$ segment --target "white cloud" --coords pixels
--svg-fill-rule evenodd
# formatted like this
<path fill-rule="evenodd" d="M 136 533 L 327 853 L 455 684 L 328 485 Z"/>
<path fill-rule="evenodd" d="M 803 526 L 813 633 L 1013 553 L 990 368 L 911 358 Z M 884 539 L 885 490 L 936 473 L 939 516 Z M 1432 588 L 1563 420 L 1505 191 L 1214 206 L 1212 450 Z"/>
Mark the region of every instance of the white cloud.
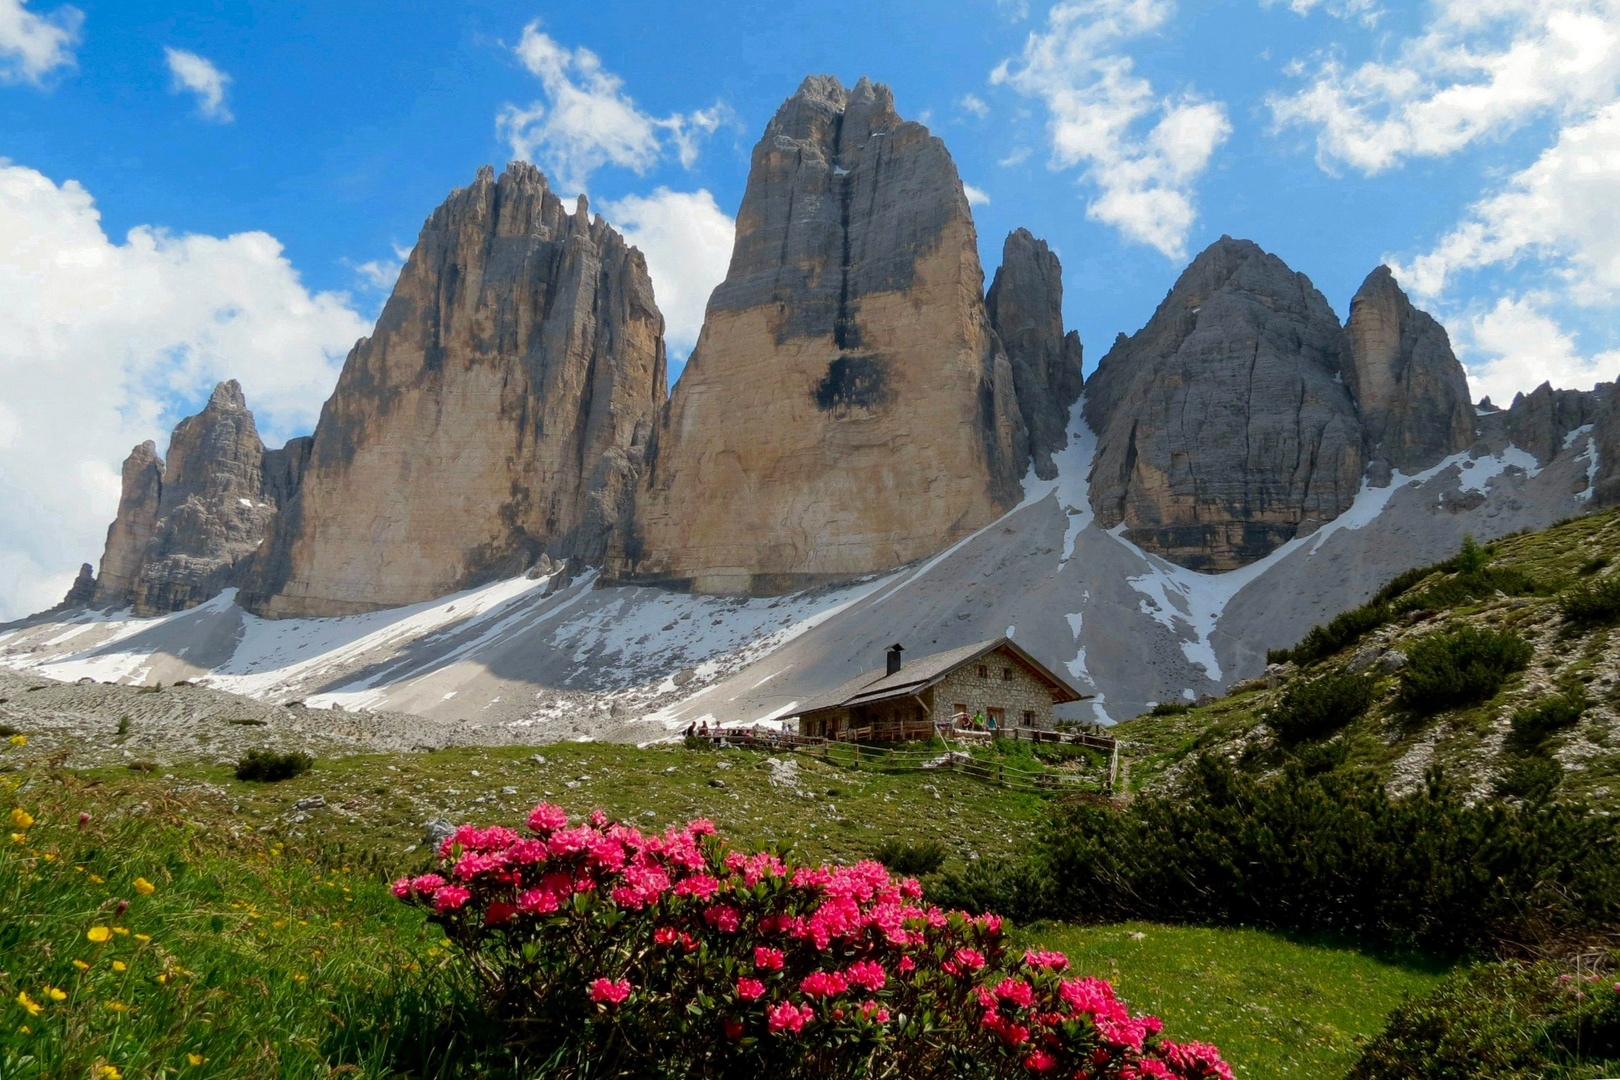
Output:
<path fill-rule="evenodd" d="M 1553 265 L 1573 300 L 1591 305 L 1620 298 L 1620 103 L 1608 105 L 1586 121 L 1570 125 L 1534 163 L 1511 178 L 1502 190 L 1471 207 L 1465 219 L 1442 238 L 1432 251 L 1417 257 L 1402 271 L 1416 293 L 1438 296 L 1460 271 L 1515 261 L 1528 256 Z"/>
<path fill-rule="evenodd" d="M 964 183 L 963 188 L 965 196 L 970 206 L 987 205 L 991 203 L 991 196 L 983 190 L 972 185 Z"/>
<path fill-rule="evenodd" d="M 1120 50 L 1128 41 L 1161 30 L 1172 18 L 1176 10 L 1172 0 L 1070 0 L 1051 7 L 1045 30 L 1031 34 L 1020 58 L 1003 62 L 992 74 L 991 81 L 1044 100 L 1049 110 L 1053 168 L 1084 167 L 1084 178 L 1098 190 L 1087 211 L 1090 218 L 1115 227 L 1134 240 L 1150 244 L 1173 260 L 1185 259 L 1187 236 L 1195 219 L 1194 190 L 1213 155 L 1232 130 L 1223 104 L 1202 99 L 1190 91 L 1167 97 L 1158 96 L 1149 81 L 1134 73 L 1134 60 Z"/>
<path fill-rule="evenodd" d="M 958 100 L 958 105 L 962 110 L 982 119 L 989 114 L 989 106 L 983 99 L 974 94 L 968 93 Z"/>
<path fill-rule="evenodd" d="M 81 561 L 97 562 L 119 493 L 119 464 L 133 445 L 150 437 L 163 450 L 177 401 L 199 402 L 218 379 L 240 379 L 268 444 L 311 429 L 348 348 L 370 328 L 339 294 L 310 294 L 272 236 L 256 231 L 224 237 L 177 236 L 149 227 L 135 228 L 119 243 L 105 236 L 91 195 L 74 180 L 58 185 L 37 171 L 0 161 L 0 309 L 12 315 L 0 322 L 0 577 L 0 618 L 15 617 L 59 602 Z"/>
<path fill-rule="evenodd" d="M 27 0 L 0 0 L 0 82 L 26 82 L 40 86 L 52 72 L 76 64 L 72 49 L 79 43 L 84 14 L 76 8 L 64 5 L 45 15 L 36 14 L 26 9 Z"/>
<path fill-rule="evenodd" d="M 362 287 L 369 290 L 391 291 L 396 283 L 405 263 L 412 250 L 408 248 L 394 243 L 393 248 L 393 258 L 369 260 L 363 263 L 356 264 L 343 260 L 355 273 Z"/>
<path fill-rule="evenodd" d="M 1370 27 L 1375 25 L 1384 12 L 1374 0 L 1262 0 L 1262 7 L 1273 7 L 1283 4 L 1291 11 L 1300 16 L 1307 16 L 1319 8 L 1333 17 L 1345 20 L 1353 20 Z"/>
<path fill-rule="evenodd" d="M 1430 20 L 1419 35 L 1396 43 L 1392 60 L 1371 60 L 1351 69 L 1332 53 L 1320 59 L 1308 85 L 1292 95 L 1273 95 L 1267 100 L 1277 127 L 1298 126 L 1316 129 L 1317 160 L 1325 170 L 1341 163 L 1370 175 L 1393 167 L 1407 158 L 1447 156 L 1481 139 L 1507 132 L 1540 114 L 1578 116 L 1613 100 L 1620 77 L 1620 0 L 1432 0 Z"/>
<path fill-rule="evenodd" d="M 1023 164 L 1033 155 L 1031 149 L 1027 147 L 1020 147 L 1013 150 L 1009 155 L 997 163 L 1003 167 L 1013 167 Z"/>
<path fill-rule="evenodd" d="M 166 47 L 165 52 L 167 64 L 172 77 L 171 92 L 189 92 L 195 95 L 199 114 L 205 118 L 220 123 L 231 123 L 234 118 L 225 100 L 227 86 L 232 81 L 230 76 L 222 71 L 206 58 L 184 50 Z"/>
<path fill-rule="evenodd" d="M 515 157 L 534 162 L 547 170 L 560 192 L 586 191 L 591 174 L 606 165 L 618 166 L 643 176 L 663 155 L 667 143 L 672 144 L 683 167 L 693 167 L 702 141 L 730 118 L 724 105 L 658 119 L 641 111 L 624 91 L 623 79 L 603 68 L 600 59 L 589 49 L 568 50 L 540 30 L 538 20 L 527 25 L 514 51 L 526 69 L 540 80 L 548 100 L 523 107 L 505 104 L 497 115 L 497 135 L 508 142 Z"/>
<path fill-rule="evenodd" d="M 727 275 L 734 240 L 736 223 L 721 210 L 708 190 L 686 193 L 660 187 L 650 196 L 630 196 L 605 204 L 606 215 L 633 245 L 639 248 L 646 258 L 659 307 L 666 320 L 666 340 L 672 352 L 681 355 L 689 352 L 698 339 L 710 293 Z"/>
<path fill-rule="evenodd" d="M 1517 392 L 1529 392 L 1546 381 L 1555 387 L 1589 389 L 1597 382 L 1620 378 L 1620 351 L 1609 351 L 1590 357 L 1582 356 L 1572 338 L 1540 306 L 1548 297 L 1530 296 L 1522 298 L 1502 297 L 1493 308 L 1472 318 L 1458 339 L 1459 351 L 1468 372 L 1470 387 L 1476 400 L 1487 395 L 1499 406 L 1506 407 Z"/>

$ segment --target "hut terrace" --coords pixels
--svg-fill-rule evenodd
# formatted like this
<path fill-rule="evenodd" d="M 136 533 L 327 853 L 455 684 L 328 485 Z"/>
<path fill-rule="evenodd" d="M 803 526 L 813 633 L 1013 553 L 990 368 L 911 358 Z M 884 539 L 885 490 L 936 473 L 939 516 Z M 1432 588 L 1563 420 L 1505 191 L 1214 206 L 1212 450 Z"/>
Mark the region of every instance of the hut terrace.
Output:
<path fill-rule="evenodd" d="M 926 739 L 982 717 L 986 729 L 1001 730 L 1021 728 L 1047 732 L 1053 728 L 1055 705 L 1081 700 L 1086 697 L 1007 637 L 1000 637 L 902 663 L 902 645 L 891 646 L 884 671 L 865 673 L 835 689 L 806 702 L 798 714 L 800 735 L 823 738 L 895 741 Z"/>

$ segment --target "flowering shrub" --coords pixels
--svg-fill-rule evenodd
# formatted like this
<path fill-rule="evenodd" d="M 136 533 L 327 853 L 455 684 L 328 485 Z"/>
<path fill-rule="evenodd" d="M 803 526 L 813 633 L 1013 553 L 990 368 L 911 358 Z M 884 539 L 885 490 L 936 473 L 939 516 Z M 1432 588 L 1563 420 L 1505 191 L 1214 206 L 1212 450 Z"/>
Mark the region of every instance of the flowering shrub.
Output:
<path fill-rule="evenodd" d="M 572 828 L 560 808 L 542 804 L 529 815 L 527 831 L 463 826 L 442 843 L 439 871 L 394 882 L 395 895 L 422 908 L 468 956 L 497 1013 L 561 1075 L 588 1065 L 591 1075 L 751 1076 L 768 1067 L 772 1076 L 1061 1077 L 1077 1080 L 1230 1080 L 1232 1073 L 1212 1046 L 1164 1041 L 1154 1017 L 1132 1016 L 1103 980 L 1076 976 L 1061 952 L 1008 953 L 998 915 L 971 916 L 926 905 L 915 879 L 895 879 L 876 861 L 847 867 L 795 866 L 769 851 L 746 853 L 727 847 L 704 819 L 656 836 L 608 820 L 599 812 Z"/>

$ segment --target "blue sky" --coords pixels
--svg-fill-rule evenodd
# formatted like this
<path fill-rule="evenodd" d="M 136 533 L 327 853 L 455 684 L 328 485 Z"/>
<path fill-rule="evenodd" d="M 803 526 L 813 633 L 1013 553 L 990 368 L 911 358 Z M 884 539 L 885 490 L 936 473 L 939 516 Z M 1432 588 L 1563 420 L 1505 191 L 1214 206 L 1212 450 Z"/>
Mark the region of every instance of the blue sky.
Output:
<path fill-rule="evenodd" d="M 1441 0 L 1407 5 L 1366 0 L 1123 0 L 812 3 L 661 2 L 274 3 L 0 0 L 0 311 L 0 504 L 0 617 L 57 598 L 78 561 L 95 558 L 117 498 L 117 464 L 136 440 L 156 440 L 221 377 L 240 377 L 271 441 L 309 430 L 347 349 L 376 316 L 398 262 L 430 210 L 481 165 L 526 153 L 566 191 L 578 189 L 648 252 L 677 361 L 695 336 L 706 291 L 723 271 L 751 147 L 777 106 L 809 72 L 888 82 L 902 114 L 926 122 L 946 141 L 973 196 L 987 278 L 1008 230 L 1025 225 L 1063 256 L 1068 324 L 1080 331 L 1091 369 L 1117 333 L 1139 329 L 1190 256 L 1223 233 L 1254 239 L 1312 278 L 1342 315 L 1363 276 L 1387 259 L 1416 298 L 1448 324 L 1478 394 L 1507 397 L 1542 381 L 1585 387 L 1620 372 L 1620 0 Z"/>

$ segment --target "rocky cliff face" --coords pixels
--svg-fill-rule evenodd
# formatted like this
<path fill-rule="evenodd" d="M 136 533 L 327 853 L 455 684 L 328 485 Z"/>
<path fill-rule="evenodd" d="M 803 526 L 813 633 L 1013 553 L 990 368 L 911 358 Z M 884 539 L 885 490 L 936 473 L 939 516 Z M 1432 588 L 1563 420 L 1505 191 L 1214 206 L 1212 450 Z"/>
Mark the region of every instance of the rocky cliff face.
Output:
<path fill-rule="evenodd" d="M 1620 503 L 1620 381 L 1607 385 L 1606 400 L 1594 424 L 1593 436 L 1597 458 L 1596 468 L 1593 472 L 1592 500 L 1596 505 L 1605 506 Z"/>
<path fill-rule="evenodd" d="M 1045 243 L 1024 229 L 1017 229 L 1005 240 L 1002 260 L 986 299 L 987 313 L 1011 364 L 1016 396 L 1028 438 L 1029 450 L 1037 477 L 1047 481 L 1057 475 L 1051 454 L 1066 447 L 1070 410 L 1082 391 L 1082 346 L 1077 332 L 1064 333 L 1062 306 L 1062 270 L 1058 259 Z"/>
<path fill-rule="evenodd" d="M 1417 472 L 1471 446 L 1475 434 L 1474 413 L 1465 372 L 1452 351 L 1446 331 L 1436 320 L 1413 306 L 1385 265 L 1371 273 L 1353 298 L 1347 326 L 1350 350 L 1343 378 L 1358 406 L 1368 459 L 1408 473 Z"/>
<path fill-rule="evenodd" d="M 889 89 L 864 80 L 848 91 L 832 77 L 812 77 L 783 104 L 754 151 L 728 278 L 712 295 L 702 336 L 672 396 L 650 484 L 640 505 L 636 543 L 614 570 L 625 577 L 687 584 L 702 592 L 757 594 L 889 568 L 932 553 L 989 522 L 1018 499 L 1029 446 L 1015 398 L 1013 371 L 986 317 L 974 226 L 954 164 L 940 139 L 896 114 Z"/>
<path fill-rule="evenodd" d="M 1346 336 L 1329 304 L 1307 279 L 1252 243 L 1224 237 L 1196 258 L 1141 332 L 1118 339 L 1088 384 L 1085 416 L 1100 440 L 1091 476 L 1090 500 L 1099 521 L 1107 528 L 1123 523 L 1132 542 L 1192 569 L 1228 570 L 1262 557 L 1312 524 L 1332 519 L 1348 507 L 1359 487 L 1364 464 L 1361 429 L 1354 402 L 1340 378 L 1349 358 Z"/>
<path fill-rule="evenodd" d="M 167 463 L 159 460 L 151 441 L 136 447 L 123 466 L 123 490 L 118 515 L 110 529 L 100 573 L 89 593 L 83 573 L 67 601 L 131 606 L 137 614 L 147 615 L 187 609 L 240 582 L 276 517 L 277 505 L 264 486 L 265 452 L 238 382 L 219 383 L 202 412 L 181 421 L 172 432 Z"/>
<path fill-rule="evenodd" d="M 1605 406 L 1609 402 L 1612 384 L 1604 384 L 1592 391 L 1555 389 L 1545 382 L 1529 394 L 1519 393 L 1503 416 L 1507 438 L 1515 445 L 1530 452 L 1543 464 L 1552 460 L 1564 446 L 1565 439 L 1578 428 L 1596 424 L 1606 411 Z"/>
<path fill-rule="evenodd" d="M 108 605 L 128 603 L 133 597 L 135 583 L 145 562 L 147 547 L 156 529 L 162 489 L 163 464 L 152 441 L 146 441 L 136 446 L 123 463 L 121 495 L 116 517 L 109 528 L 94 594 L 95 603 Z"/>
<path fill-rule="evenodd" d="M 663 329 L 643 257 L 581 200 L 569 213 L 536 168 L 515 162 L 498 178 L 486 167 L 471 186 L 457 191 L 429 218 L 371 337 L 354 347 L 309 444 L 289 447 L 274 464 L 274 484 L 293 496 L 243 595 L 243 603 L 266 615 L 334 615 L 412 603 L 501 575 L 520 573 L 544 554 L 596 563 L 623 547 L 622 533 L 666 383 Z"/>

